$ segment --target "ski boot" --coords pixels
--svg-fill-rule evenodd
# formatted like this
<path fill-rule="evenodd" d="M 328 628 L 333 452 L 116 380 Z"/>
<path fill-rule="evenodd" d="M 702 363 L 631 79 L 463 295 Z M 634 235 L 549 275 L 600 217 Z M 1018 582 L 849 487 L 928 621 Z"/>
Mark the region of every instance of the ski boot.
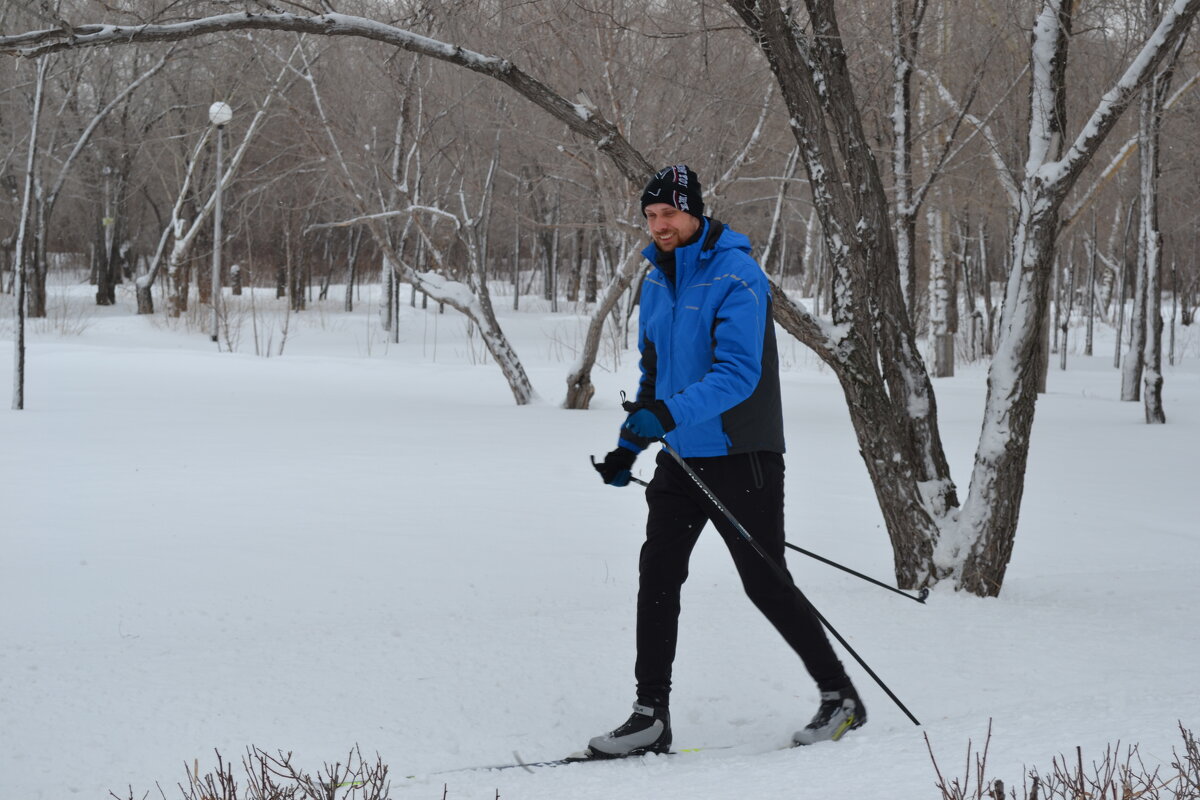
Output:
<path fill-rule="evenodd" d="M 654 708 L 634 703 L 633 713 L 623 725 L 603 735 L 592 738 L 587 751 L 592 759 L 611 759 L 642 755 L 650 753 L 664 754 L 669 752 L 672 739 L 669 711 L 665 708 Z"/>
<path fill-rule="evenodd" d="M 807 745 L 823 741 L 839 741 L 848 731 L 861 727 L 868 720 L 865 708 L 852 685 L 848 685 L 839 690 L 821 693 L 821 704 L 815 716 L 807 726 L 793 735 L 793 746 Z"/>

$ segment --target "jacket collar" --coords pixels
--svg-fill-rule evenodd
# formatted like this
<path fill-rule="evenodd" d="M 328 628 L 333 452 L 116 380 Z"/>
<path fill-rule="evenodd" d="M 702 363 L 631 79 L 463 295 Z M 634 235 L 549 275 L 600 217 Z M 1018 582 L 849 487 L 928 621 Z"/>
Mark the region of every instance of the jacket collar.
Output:
<path fill-rule="evenodd" d="M 717 219 L 704 217 L 697 239 L 689 244 L 676 248 L 672 253 L 677 272 L 680 264 L 692 264 L 707 257 L 716 247 L 718 241 L 726 230 L 726 226 Z M 660 267 L 660 258 L 663 254 L 652 241 L 642 252 L 643 256 L 655 267 Z"/>

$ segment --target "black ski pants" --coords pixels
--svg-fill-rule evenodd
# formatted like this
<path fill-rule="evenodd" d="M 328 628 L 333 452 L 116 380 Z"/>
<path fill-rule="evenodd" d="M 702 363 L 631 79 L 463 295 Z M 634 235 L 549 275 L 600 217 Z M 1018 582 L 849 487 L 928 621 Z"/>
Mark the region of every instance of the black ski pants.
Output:
<path fill-rule="evenodd" d="M 790 579 L 785 585 L 666 450 L 659 452 L 655 474 L 646 491 L 648 510 L 646 539 L 641 550 L 636 639 L 637 653 L 635 672 L 639 704 L 668 708 L 677 639 L 681 588 L 688 575 L 689 557 L 706 522 L 713 522 L 731 554 L 748 597 L 793 648 L 822 692 L 835 690 L 850 682 L 820 623 Z M 786 573 L 783 517 L 784 465 L 782 454 L 762 452 L 686 460 L 689 465 L 745 529 Z"/>

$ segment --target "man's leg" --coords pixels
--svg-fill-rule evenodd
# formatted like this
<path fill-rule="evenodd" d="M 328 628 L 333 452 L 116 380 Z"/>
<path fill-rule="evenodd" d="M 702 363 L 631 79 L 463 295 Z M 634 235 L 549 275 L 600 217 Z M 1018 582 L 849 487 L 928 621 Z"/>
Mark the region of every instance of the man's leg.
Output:
<path fill-rule="evenodd" d="M 648 510 L 646 537 L 640 555 L 637 615 L 637 657 L 635 669 L 638 703 L 655 708 L 666 708 L 669 703 L 672 669 L 676 649 L 681 588 L 688 575 L 688 562 L 701 530 L 706 522 L 705 510 L 689 486 L 692 482 L 666 453 L 659 453 L 655 474 L 646 491 Z"/>
<path fill-rule="evenodd" d="M 784 555 L 784 468 L 782 454 L 763 452 L 703 460 L 698 473 L 729 511 L 787 576 L 785 583 L 718 510 L 708 502 L 709 514 L 730 551 L 748 596 L 800 657 L 821 691 L 837 690 L 848 683 L 844 668 L 832 647 L 820 622 L 798 592 L 787 570 Z"/>

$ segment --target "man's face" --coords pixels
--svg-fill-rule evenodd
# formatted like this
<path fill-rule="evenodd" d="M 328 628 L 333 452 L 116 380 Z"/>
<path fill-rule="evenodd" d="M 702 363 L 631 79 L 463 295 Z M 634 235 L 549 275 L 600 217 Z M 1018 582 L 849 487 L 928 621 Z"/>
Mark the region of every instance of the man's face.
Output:
<path fill-rule="evenodd" d="M 667 203 L 656 203 L 645 206 L 645 214 L 650 234 L 660 250 L 669 252 L 682 245 L 692 238 L 701 225 L 700 219 Z"/>

